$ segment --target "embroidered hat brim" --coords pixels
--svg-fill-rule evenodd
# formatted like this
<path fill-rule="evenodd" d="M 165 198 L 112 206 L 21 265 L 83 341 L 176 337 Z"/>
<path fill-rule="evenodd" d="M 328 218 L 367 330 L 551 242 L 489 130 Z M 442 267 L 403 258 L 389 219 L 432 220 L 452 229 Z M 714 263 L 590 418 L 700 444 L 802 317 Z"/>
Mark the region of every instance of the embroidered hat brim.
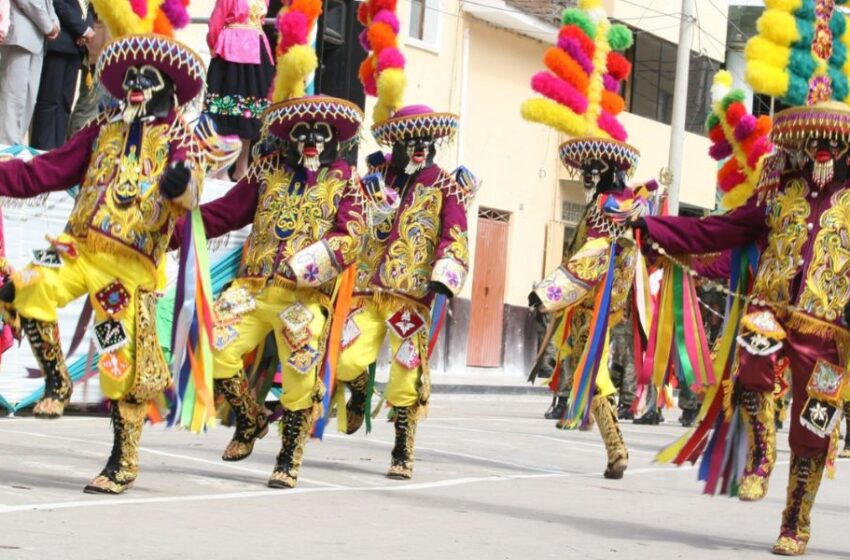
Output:
<path fill-rule="evenodd" d="M 262 120 L 271 133 L 287 141 L 293 127 L 298 123 L 322 121 L 332 125 L 337 131 L 339 141 L 344 142 L 350 140 L 358 135 L 361 124 L 364 118 L 364 113 L 357 105 L 349 101 L 335 97 L 318 95 L 289 99 L 269 106 L 263 114 Z"/>

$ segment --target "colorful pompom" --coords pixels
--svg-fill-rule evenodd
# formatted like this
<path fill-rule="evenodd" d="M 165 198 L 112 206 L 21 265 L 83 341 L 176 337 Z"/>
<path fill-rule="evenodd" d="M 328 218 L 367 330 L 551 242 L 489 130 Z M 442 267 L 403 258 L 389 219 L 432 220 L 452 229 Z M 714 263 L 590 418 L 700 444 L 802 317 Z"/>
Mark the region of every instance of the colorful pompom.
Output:
<path fill-rule="evenodd" d="M 579 41 L 573 37 L 560 37 L 558 43 L 558 47 L 572 57 L 581 67 L 585 73 L 589 74 L 593 72 L 593 62 L 591 58 L 587 56 L 583 50 Z"/>
<path fill-rule="evenodd" d="M 621 24 L 616 24 L 611 26 L 608 32 L 608 39 L 611 49 L 618 51 L 622 51 L 631 47 L 633 43 L 633 34 L 629 28 Z"/>
<path fill-rule="evenodd" d="M 587 15 L 583 11 L 576 9 L 568 9 L 564 11 L 562 18 L 562 23 L 565 25 L 575 25 L 582 29 L 587 36 L 591 39 L 595 39 L 596 31 L 596 26 Z"/>
<path fill-rule="evenodd" d="M 570 84 L 547 72 L 540 72 L 532 78 L 531 86 L 534 90 L 544 96 L 570 108 L 576 113 L 580 114 L 586 111 L 588 102 L 586 97 L 579 92 Z"/>
<path fill-rule="evenodd" d="M 392 12 L 388 10 L 381 10 L 373 17 L 372 22 L 375 23 L 382 23 L 388 25 L 392 30 L 394 34 L 398 35 L 400 28 L 400 23 L 397 16 Z"/>
<path fill-rule="evenodd" d="M 573 24 L 562 26 L 559 32 L 559 41 L 566 38 L 571 38 L 577 40 L 580 44 L 583 52 L 588 58 L 592 59 L 594 55 L 596 47 L 594 41 L 579 27 Z"/>
<path fill-rule="evenodd" d="M 544 64 L 556 75 L 560 78 L 570 83 L 580 92 L 584 95 L 588 92 L 589 76 L 583 72 L 582 68 L 568 54 L 556 47 L 551 47 L 544 53 Z"/>
<path fill-rule="evenodd" d="M 598 123 L 599 128 L 606 132 L 614 139 L 623 142 L 627 140 L 627 133 L 621 123 L 608 112 L 603 110 L 599 116 Z"/>
<path fill-rule="evenodd" d="M 174 29 L 181 29 L 187 26 L 190 22 L 190 18 L 187 9 L 182 0 L 164 0 L 160 8 Z"/>
<path fill-rule="evenodd" d="M 288 8 L 289 11 L 299 11 L 307 17 L 309 26 L 311 28 L 315 25 L 322 11 L 323 5 L 322 0 L 292 0 L 292 1 Z"/>
<path fill-rule="evenodd" d="M 385 10 L 393 13 L 397 13 L 397 0 L 369 0 L 368 3 L 370 13 L 373 18 L 376 15 L 381 11 Z"/>
<path fill-rule="evenodd" d="M 616 93 L 609 91 L 602 91 L 601 104 L 602 108 L 613 116 L 619 115 L 625 109 L 625 103 L 622 97 Z"/>
<path fill-rule="evenodd" d="M 725 139 L 720 142 L 713 144 L 709 149 L 709 154 L 711 158 L 717 161 L 721 161 L 731 156 L 733 152 L 732 147 Z"/>
<path fill-rule="evenodd" d="M 384 49 L 387 48 L 396 46 L 396 35 L 388 24 L 381 23 L 373 23 L 368 30 L 368 38 L 373 50 L 378 53 Z"/>
<path fill-rule="evenodd" d="M 405 59 L 400 50 L 394 47 L 390 47 L 384 49 L 377 54 L 377 68 L 378 72 L 393 68 L 400 69 L 404 69 L 405 65 Z"/>
<path fill-rule="evenodd" d="M 756 124 L 756 118 L 750 114 L 744 114 L 738 121 L 734 129 L 734 137 L 738 142 L 742 142 L 749 137 L 751 133 L 755 130 Z"/>
<path fill-rule="evenodd" d="M 609 52 L 607 60 L 607 68 L 609 73 L 617 80 L 623 80 L 627 78 L 631 70 L 631 65 L 623 55 L 615 52 Z"/>
<path fill-rule="evenodd" d="M 306 44 L 310 30 L 308 17 L 304 14 L 297 11 L 289 10 L 279 16 L 278 23 L 279 37 L 278 52 L 284 55 L 293 45 L 302 45 Z"/>

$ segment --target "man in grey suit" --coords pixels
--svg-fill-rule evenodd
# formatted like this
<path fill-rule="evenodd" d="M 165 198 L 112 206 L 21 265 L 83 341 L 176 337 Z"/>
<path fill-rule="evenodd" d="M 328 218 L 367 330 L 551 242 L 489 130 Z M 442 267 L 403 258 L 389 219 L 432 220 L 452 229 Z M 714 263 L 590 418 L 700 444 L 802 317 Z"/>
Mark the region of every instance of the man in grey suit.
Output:
<path fill-rule="evenodd" d="M 55 39 L 59 33 L 59 22 L 54 10 L 51 0 L 10 0 L 10 29 L 5 42 L 0 48 L 0 144 L 11 144 L 22 143 L 32 117 L 39 85 L 46 41 Z"/>

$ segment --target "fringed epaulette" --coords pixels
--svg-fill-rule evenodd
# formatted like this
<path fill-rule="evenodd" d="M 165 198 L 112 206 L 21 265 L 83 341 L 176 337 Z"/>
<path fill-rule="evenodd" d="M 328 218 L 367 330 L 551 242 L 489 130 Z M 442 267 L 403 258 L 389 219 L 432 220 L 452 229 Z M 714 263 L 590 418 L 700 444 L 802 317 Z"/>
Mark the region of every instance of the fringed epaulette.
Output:
<path fill-rule="evenodd" d="M 771 198 L 780 186 L 782 174 L 786 164 L 786 158 L 784 152 L 779 151 L 766 157 L 763 162 L 761 174 L 756 189 L 759 204 L 760 204 Z"/>

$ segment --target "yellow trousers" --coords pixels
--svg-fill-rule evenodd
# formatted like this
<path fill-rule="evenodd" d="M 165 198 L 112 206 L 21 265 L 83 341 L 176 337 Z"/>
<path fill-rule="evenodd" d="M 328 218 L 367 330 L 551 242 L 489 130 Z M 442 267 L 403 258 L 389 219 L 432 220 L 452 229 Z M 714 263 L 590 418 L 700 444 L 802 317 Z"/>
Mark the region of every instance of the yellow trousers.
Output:
<path fill-rule="evenodd" d="M 135 296 L 139 288 L 154 290 L 157 282 L 148 265 L 132 258 L 121 257 L 108 252 L 91 250 L 82 243 L 74 243 L 78 256 L 74 258 L 63 257 L 61 265 L 55 268 L 32 264 L 14 274 L 13 279 L 16 290 L 13 306 L 21 316 L 38 321 L 57 322 L 57 309 L 62 308 L 87 293 L 94 309 L 95 325 L 111 317 L 122 324 L 127 340 L 126 345 L 105 356 L 101 356 L 99 367 L 101 391 L 106 399 L 121 400 L 133 386 L 135 381 L 136 315 Z M 98 294 L 117 281 L 129 297 L 124 308 L 110 317 L 98 299 Z M 70 241 L 63 235 L 63 241 Z"/>
<path fill-rule="evenodd" d="M 352 321 L 359 333 L 353 343 L 341 352 L 337 364 L 336 379 L 342 382 L 352 381 L 377 360 L 386 334 L 390 331 L 390 346 L 393 359 L 390 371 L 389 381 L 384 393 L 387 401 L 393 406 L 407 407 L 416 405 L 420 399 L 421 376 L 427 364 L 427 344 L 430 327 L 430 315 L 399 298 L 383 297 L 379 304 L 374 298 L 364 299 L 349 316 L 348 320 Z M 389 327 L 388 320 L 400 311 L 406 309 L 415 312 L 424 320 L 424 325 L 411 337 L 403 338 L 393 329 Z M 408 338 L 412 342 L 404 350 L 404 360 L 408 365 L 402 364 L 399 360 L 399 351 Z M 408 367 L 412 360 L 420 363 L 414 367 Z M 410 354 L 411 350 L 415 351 L 415 355 Z"/>
<path fill-rule="evenodd" d="M 289 410 L 298 411 L 313 407 L 314 397 L 319 389 L 319 371 L 323 360 L 327 334 L 327 309 L 318 302 L 318 294 L 314 295 L 312 290 L 297 290 L 276 286 L 269 286 L 254 297 L 255 305 L 254 309 L 244 314 L 230 328 L 234 329 L 230 342 L 214 352 L 214 378 L 224 379 L 233 377 L 243 368 L 243 357 L 260 345 L 270 332 L 274 332 L 282 370 L 282 405 Z M 309 333 L 295 333 L 299 341 L 293 349 L 293 335 L 286 336 L 283 314 L 295 304 L 303 305 L 310 317 L 308 326 Z M 238 279 L 231 289 L 237 289 L 239 285 Z M 228 297 L 226 292 L 219 297 Z"/>

